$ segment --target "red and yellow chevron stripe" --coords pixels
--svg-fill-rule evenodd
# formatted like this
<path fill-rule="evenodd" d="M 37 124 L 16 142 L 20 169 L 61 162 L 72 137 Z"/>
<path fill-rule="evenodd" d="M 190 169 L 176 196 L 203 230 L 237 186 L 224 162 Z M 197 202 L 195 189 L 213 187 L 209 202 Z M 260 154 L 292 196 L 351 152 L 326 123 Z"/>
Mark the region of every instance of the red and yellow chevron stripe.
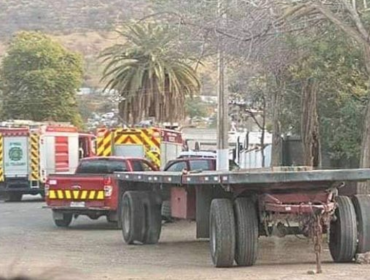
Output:
<path fill-rule="evenodd" d="M 160 133 L 159 129 L 155 128 L 148 129 L 118 129 L 114 131 L 114 144 L 117 145 L 128 144 L 126 145 L 135 144 L 139 144 L 144 146 L 145 152 L 145 156 L 154 163 L 158 167 L 160 167 Z"/>
<path fill-rule="evenodd" d="M 56 200 L 78 200 L 82 201 L 89 200 L 102 200 L 105 198 L 103 190 L 97 190 L 99 191 L 93 190 L 49 190 L 49 199 Z"/>
<path fill-rule="evenodd" d="M 98 129 L 97 136 L 97 155 L 100 156 L 111 156 L 112 154 L 112 135 L 113 133 L 109 130 L 105 128 L 101 129 Z"/>
<path fill-rule="evenodd" d="M 30 181 L 39 181 L 40 179 L 40 160 L 39 141 L 40 137 L 37 133 L 32 133 L 29 139 L 30 143 L 29 147 L 30 153 L 30 162 L 31 170 L 29 178 Z"/>

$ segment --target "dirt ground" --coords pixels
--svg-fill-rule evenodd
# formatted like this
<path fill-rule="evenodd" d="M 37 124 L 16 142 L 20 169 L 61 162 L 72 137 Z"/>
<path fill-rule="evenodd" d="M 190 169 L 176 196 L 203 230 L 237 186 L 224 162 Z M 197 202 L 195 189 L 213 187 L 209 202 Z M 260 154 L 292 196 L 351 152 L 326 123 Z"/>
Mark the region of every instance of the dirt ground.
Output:
<path fill-rule="evenodd" d="M 123 243 L 121 232 L 108 224 L 104 218 L 95 221 L 80 217 L 72 223 L 71 227 L 67 229 L 56 228 L 53 223 L 50 210 L 41 208 L 45 204 L 35 197 L 27 197 L 25 201 L 18 203 L 8 203 L 0 202 L 0 275 L 8 276 L 18 274 L 38 275 L 43 274 L 48 279 L 183 279 L 256 279 L 264 280 L 271 279 L 281 280 L 308 279 L 370 279 L 370 266 L 354 264 L 334 264 L 331 259 L 326 245 L 323 256 L 324 263 L 323 267 L 324 273 L 320 275 L 311 275 L 307 272 L 315 269 L 313 246 L 308 241 L 291 237 L 282 239 L 274 238 L 260 238 L 259 257 L 257 263 L 254 267 L 240 268 L 217 269 L 213 267 L 210 259 L 207 240 L 195 240 L 195 223 L 185 221 L 167 224 L 163 228 L 160 244 L 155 245 L 143 245 L 129 246 Z"/>

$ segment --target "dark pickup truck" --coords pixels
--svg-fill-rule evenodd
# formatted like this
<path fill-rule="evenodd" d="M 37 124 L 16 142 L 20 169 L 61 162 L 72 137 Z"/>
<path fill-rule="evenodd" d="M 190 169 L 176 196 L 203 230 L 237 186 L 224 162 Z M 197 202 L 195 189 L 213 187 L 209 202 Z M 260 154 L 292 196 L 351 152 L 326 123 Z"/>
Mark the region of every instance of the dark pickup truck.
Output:
<path fill-rule="evenodd" d="M 118 157 L 94 157 L 81 160 L 76 170 L 75 174 L 57 175 L 50 175 L 45 186 L 45 191 L 47 207 L 52 209 L 54 223 L 59 227 L 68 227 L 72 221 L 73 217 L 77 217 L 84 214 L 92 219 L 97 219 L 102 216 L 106 216 L 109 223 L 110 222 L 118 223 L 117 213 L 119 197 L 119 193 L 117 184 L 113 177 L 113 172 L 140 171 L 155 171 L 156 169 L 150 162 L 142 158 Z"/>

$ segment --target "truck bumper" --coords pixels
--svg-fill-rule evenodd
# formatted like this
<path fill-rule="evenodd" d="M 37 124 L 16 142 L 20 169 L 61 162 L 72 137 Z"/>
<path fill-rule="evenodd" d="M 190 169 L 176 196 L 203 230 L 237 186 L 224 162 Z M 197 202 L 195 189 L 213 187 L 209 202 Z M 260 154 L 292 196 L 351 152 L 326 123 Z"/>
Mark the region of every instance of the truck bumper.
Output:
<path fill-rule="evenodd" d="M 92 211 L 117 211 L 107 207 L 83 207 L 85 208 L 79 207 L 73 207 L 55 206 L 44 206 L 41 208 L 48 209 L 63 211 L 80 211 L 82 212 L 87 211 L 85 212 Z"/>
<path fill-rule="evenodd" d="M 66 214 L 72 214 L 76 216 L 76 217 L 80 215 L 87 216 L 91 219 L 95 220 L 102 216 L 107 216 L 110 220 L 114 221 L 118 221 L 117 213 L 116 210 L 114 210 L 108 207 L 99 207 L 101 208 L 95 207 L 84 207 L 86 208 L 78 207 L 67 207 L 49 206 L 45 206 L 42 208 L 50 209 L 54 212 L 53 215 L 55 217 L 59 215 Z"/>
<path fill-rule="evenodd" d="M 38 185 L 38 182 L 32 182 L 27 179 L 19 178 L 13 178 L 11 179 L 5 179 L 5 181 L 1 182 L 0 183 L 0 193 L 4 194 L 5 193 L 15 192 L 25 194 L 43 194 L 44 192 L 44 187 L 40 185 Z"/>

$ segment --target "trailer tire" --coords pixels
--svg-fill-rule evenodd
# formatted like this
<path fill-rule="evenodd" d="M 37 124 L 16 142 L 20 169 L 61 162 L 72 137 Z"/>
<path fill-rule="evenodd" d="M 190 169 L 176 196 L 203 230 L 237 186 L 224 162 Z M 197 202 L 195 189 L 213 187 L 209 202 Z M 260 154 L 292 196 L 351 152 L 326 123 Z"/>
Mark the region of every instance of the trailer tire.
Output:
<path fill-rule="evenodd" d="M 352 199 L 356 214 L 357 218 L 358 240 L 357 249 L 356 253 L 365 253 L 370 251 L 370 196 L 366 195 L 355 195 Z"/>
<path fill-rule="evenodd" d="M 145 208 L 145 231 L 144 244 L 157 244 L 159 240 L 161 232 L 162 222 L 161 207 L 162 209 L 162 201 L 160 196 L 154 192 L 147 192 L 147 200 L 144 206 Z"/>
<path fill-rule="evenodd" d="M 211 204 L 210 211 L 210 247 L 211 255 L 213 263 L 216 267 L 229 267 L 233 266 L 234 259 L 235 255 L 235 222 L 233 206 L 232 201 L 228 199 L 214 199 Z"/>
<path fill-rule="evenodd" d="M 23 194 L 21 193 L 14 192 L 10 192 L 9 194 L 8 192 L 8 196 L 6 201 L 9 202 L 20 202 L 22 199 Z"/>
<path fill-rule="evenodd" d="M 338 263 L 351 262 L 355 256 L 357 243 L 357 226 L 355 209 L 349 197 L 343 196 L 339 196 L 336 198 L 337 206 L 335 213 L 336 219 L 331 221 L 330 226 L 330 238 L 329 247 L 331 255 L 334 261 Z"/>
<path fill-rule="evenodd" d="M 143 200 L 143 195 L 145 199 L 145 193 L 138 191 L 126 191 L 122 196 L 121 207 L 120 212 L 120 216 L 122 223 L 122 232 L 124 241 L 128 244 L 133 244 L 135 241 L 144 243 L 145 225 L 145 212 Z"/>
<path fill-rule="evenodd" d="M 235 216 L 236 232 L 236 239 L 235 260 L 238 266 L 251 266 L 255 264 L 257 258 L 258 248 L 258 219 L 255 204 L 251 198 L 236 198 L 234 205 Z"/>
<path fill-rule="evenodd" d="M 57 227 L 62 227 L 66 228 L 67 227 L 71 224 L 73 217 L 73 215 L 68 213 L 62 213 L 62 219 L 57 219 L 56 216 L 57 212 L 55 211 L 53 211 L 53 218 L 54 222 Z M 58 214 L 59 216 L 59 213 Z"/>

